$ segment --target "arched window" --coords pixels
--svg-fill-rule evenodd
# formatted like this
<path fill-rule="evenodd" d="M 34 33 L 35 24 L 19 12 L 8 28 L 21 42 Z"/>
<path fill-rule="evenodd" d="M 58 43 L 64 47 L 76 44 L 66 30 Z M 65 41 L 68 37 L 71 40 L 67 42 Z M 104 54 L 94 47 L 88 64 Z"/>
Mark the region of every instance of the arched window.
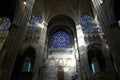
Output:
<path fill-rule="evenodd" d="M 29 47 L 29 49 L 28 47 L 22 55 L 20 54 L 19 53 L 16 59 L 15 65 L 14 66 L 12 75 L 10 80 L 31 80 L 32 78 L 33 69 L 35 60 L 35 50 L 31 47 Z"/>
<path fill-rule="evenodd" d="M 56 32 L 52 35 L 50 43 L 50 48 L 72 48 L 72 37 L 68 32 L 64 31 L 59 31 L 57 32 Z"/>
<path fill-rule="evenodd" d="M 39 36 L 41 31 L 41 27 L 43 26 L 43 19 L 41 17 L 37 16 L 33 17 L 30 21 L 28 27 L 29 25 L 27 33 L 27 37 L 30 36 L 35 37 L 30 40 L 25 42 L 27 42 L 31 41 L 31 43 L 39 43 L 40 41 L 40 40 Z"/>
<path fill-rule="evenodd" d="M 5 17 L 1 18 L 0 19 L 0 51 L 2 47 L 3 46 L 6 39 L 8 35 L 10 26 L 11 26 L 11 20 L 9 18 Z"/>
<path fill-rule="evenodd" d="M 93 17 L 89 15 L 83 15 L 80 20 L 81 21 L 82 29 L 84 33 L 94 33 L 96 30 L 96 25 Z"/>
<path fill-rule="evenodd" d="M 23 58 L 24 56 L 23 60 L 23 64 L 21 68 L 22 68 L 22 72 L 31 72 L 34 65 L 35 56 L 35 52 L 33 48 L 31 47 L 27 49 L 24 53 Z"/>
<path fill-rule="evenodd" d="M 95 21 L 94 18 L 91 16 L 90 15 L 83 15 L 80 20 L 81 21 L 81 25 L 82 25 L 82 30 L 85 35 L 84 37 L 84 39 L 87 44 L 92 44 L 92 43 L 101 43 L 101 41 L 104 43 L 104 42 L 106 43 L 104 40 L 105 38 L 103 38 L 103 36 L 101 37 L 101 34 L 104 34 L 101 27 L 99 24 L 96 24 L 96 22 Z M 87 36 L 89 36 L 87 37 Z M 101 38 L 100 37 L 101 37 Z M 88 42 L 89 41 L 89 42 Z"/>
<path fill-rule="evenodd" d="M 32 18 L 30 22 L 30 25 L 28 26 L 40 27 L 41 27 L 40 23 L 41 25 L 43 23 L 43 19 L 41 17 L 37 16 L 36 16 Z"/>
<path fill-rule="evenodd" d="M 30 72 L 31 70 L 31 64 L 32 62 L 30 57 L 26 56 L 24 64 L 22 68 L 22 71 L 25 72 Z"/>
<path fill-rule="evenodd" d="M 88 60 L 90 67 L 91 70 L 93 74 L 98 73 L 102 71 L 105 71 L 106 69 L 106 65 L 105 60 L 103 56 L 103 55 L 99 49 L 95 47 L 91 47 L 88 51 Z"/>

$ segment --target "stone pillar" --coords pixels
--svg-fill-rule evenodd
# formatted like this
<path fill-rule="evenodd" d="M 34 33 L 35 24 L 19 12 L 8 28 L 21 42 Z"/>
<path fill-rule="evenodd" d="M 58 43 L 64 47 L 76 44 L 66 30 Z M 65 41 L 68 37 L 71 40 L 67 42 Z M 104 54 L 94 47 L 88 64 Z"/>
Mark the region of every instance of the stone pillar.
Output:
<path fill-rule="evenodd" d="M 119 53 L 120 51 L 120 49 L 118 45 L 120 45 L 120 41 L 119 40 L 120 34 L 119 27 L 117 27 L 116 23 L 113 17 L 113 12 L 112 14 L 109 7 L 111 5 L 107 5 L 102 7 L 99 1 L 95 0 L 92 1 L 94 2 L 92 2 L 96 11 L 98 17 L 98 21 L 99 20 L 104 32 L 106 36 L 107 41 L 110 47 L 111 52 L 113 59 L 113 61 L 116 65 L 117 63 L 118 72 L 120 72 L 120 64 L 119 66 L 120 62 L 120 58 L 119 60 L 120 55 Z M 109 13 L 110 11 L 110 14 L 107 13 Z"/>
<path fill-rule="evenodd" d="M 79 66 L 78 77 L 79 79 L 77 80 L 81 80 L 82 78 L 83 73 L 81 72 L 86 72 L 87 73 L 86 76 L 87 78 L 89 76 L 90 72 L 89 66 L 87 58 L 87 46 L 84 40 L 84 34 L 83 34 L 81 25 L 79 24 L 80 25 L 76 25 L 77 41 L 78 45 L 78 49 L 79 61 Z"/>
<path fill-rule="evenodd" d="M 45 51 L 45 47 L 46 33 L 46 26 L 47 25 L 43 24 L 44 26 L 45 27 L 41 28 L 40 41 L 40 45 L 36 48 L 37 50 L 36 54 L 36 58 L 34 66 L 34 71 L 33 69 L 34 75 L 34 76 L 33 80 L 41 80 L 40 77 L 41 79 L 42 68 L 43 64 L 42 66 L 43 62 L 42 62 L 44 57 Z"/>
<path fill-rule="evenodd" d="M 23 14 L 20 16 L 19 14 L 21 13 L 16 12 L 17 14 L 15 14 L 15 19 L 13 21 L 13 25 L 11 26 L 12 28 L 9 34 L 4 46 L 6 47 L 3 47 L 1 54 L 5 54 L 4 58 L 0 61 L 1 62 L 0 67 L 1 72 L 0 73 L 1 73 L 0 78 L 0 80 L 10 80 L 11 75 L 13 70 L 14 64 L 16 60 L 17 55 L 19 52 L 23 42 L 26 29 L 27 23 L 29 19 L 30 15 L 31 17 L 32 7 L 34 3 L 34 0 L 28 0 L 27 5 L 26 3 L 26 8 L 24 10 Z M 17 11 L 19 11 L 18 9 Z M 0 57 L 1 59 L 1 55 Z M 18 15 L 18 18 L 17 16 Z"/>

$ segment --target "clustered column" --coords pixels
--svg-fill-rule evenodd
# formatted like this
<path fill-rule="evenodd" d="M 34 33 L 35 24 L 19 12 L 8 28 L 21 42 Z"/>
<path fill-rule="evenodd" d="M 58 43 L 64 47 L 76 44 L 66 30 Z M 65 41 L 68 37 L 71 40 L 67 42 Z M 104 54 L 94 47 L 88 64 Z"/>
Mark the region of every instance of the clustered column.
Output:
<path fill-rule="evenodd" d="M 22 14 L 20 16 L 20 13 L 16 12 L 15 17 L 13 21 L 12 28 L 10 32 L 3 48 L 0 53 L 3 54 L 5 54 L 4 58 L 0 61 L 1 62 L 0 65 L 1 72 L 0 73 L 1 73 L 0 76 L 0 80 L 10 80 L 10 78 L 14 65 L 14 64 L 16 60 L 17 54 L 19 53 L 21 52 L 19 52 L 22 45 L 22 43 L 24 39 L 25 31 L 26 33 L 27 23 L 28 21 L 30 16 L 31 16 L 33 5 L 35 0 L 28 0 L 26 3 L 26 5 Z M 16 11 L 22 10 L 21 9 L 19 6 L 17 7 L 19 10 L 16 9 Z"/>
<path fill-rule="evenodd" d="M 94 0 L 92 0 L 92 2 L 96 11 L 97 15 L 101 25 L 103 28 L 104 32 L 106 36 L 106 38 L 108 42 L 111 52 L 111 53 L 113 57 L 113 64 L 114 66 L 115 64 L 114 69 L 116 65 L 117 70 L 120 70 L 120 69 L 117 68 L 119 68 L 120 60 L 119 58 L 120 56 L 119 54 L 120 50 L 118 45 L 120 45 L 120 43 L 119 39 L 120 33 L 118 25 L 116 24 L 114 19 L 111 17 L 111 18 L 109 17 L 113 15 L 106 15 L 107 12 L 104 11 L 102 5 L 101 7 L 100 1 Z"/>

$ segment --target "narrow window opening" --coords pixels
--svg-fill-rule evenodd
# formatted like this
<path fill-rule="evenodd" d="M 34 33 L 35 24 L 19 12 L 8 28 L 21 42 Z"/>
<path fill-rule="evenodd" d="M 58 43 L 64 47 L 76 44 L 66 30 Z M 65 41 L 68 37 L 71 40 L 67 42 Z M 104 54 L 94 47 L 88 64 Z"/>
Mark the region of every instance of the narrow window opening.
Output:
<path fill-rule="evenodd" d="M 95 74 L 95 67 L 93 61 L 91 65 L 93 74 Z"/>
<path fill-rule="evenodd" d="M 31 62 L 29 62 L 28 65 L 28 70 L 26 71 L 30 72 L 31 68 Z"/>

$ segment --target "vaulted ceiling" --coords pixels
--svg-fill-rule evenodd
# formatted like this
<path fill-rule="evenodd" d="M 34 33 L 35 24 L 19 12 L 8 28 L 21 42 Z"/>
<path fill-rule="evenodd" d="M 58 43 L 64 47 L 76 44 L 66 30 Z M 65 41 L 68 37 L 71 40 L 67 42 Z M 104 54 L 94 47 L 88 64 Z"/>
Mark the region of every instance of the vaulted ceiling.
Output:
<path fill-rule="evenodd" d="M 90 4 L 89 0 L 37 0 L 35 3 L 33 11 L 33 15 L 39 15 L 43 17 L 46 21 L 48 21 L 54 17 L 60 15 L 66 15 L 74 19 L 74 21 L 77 21 L 78 17 L 79 15 L 80 17 L 81 12 L 89 12 L 91 11 Z"/>
<path fill-rule="evenodd" d="M 62 15 L 63 14 L 69 16 L 75 20 L 73 21 L 77 21 L 78 17 L 82 15 L 83 13 L 92 12 L 90 7 L 91 5 L 89 4 L 91 0 L 36 0 L 34 5 L 33 14 L 34 15 L 39 15 L 43 17 L 46 21 L 48 21 L 54 17 L 58 15 Z M 6 16 L 12 18 L 13 18 L 16 6 L 16 5 L 19 0 L 0 0 L 0 17 Z M 118 16 L 119 16 L 120 10 L 119 11 L 120 4 L 119 6 L 120 0 L 116 0 L 112 1 L 112 0 L 102 0 L 109 4 L 111 5 L 112 4 L 108 2 L 113 1 L 112 2 L 116 1 L 114 6 L 115 10 L 115 14 Z"/>

